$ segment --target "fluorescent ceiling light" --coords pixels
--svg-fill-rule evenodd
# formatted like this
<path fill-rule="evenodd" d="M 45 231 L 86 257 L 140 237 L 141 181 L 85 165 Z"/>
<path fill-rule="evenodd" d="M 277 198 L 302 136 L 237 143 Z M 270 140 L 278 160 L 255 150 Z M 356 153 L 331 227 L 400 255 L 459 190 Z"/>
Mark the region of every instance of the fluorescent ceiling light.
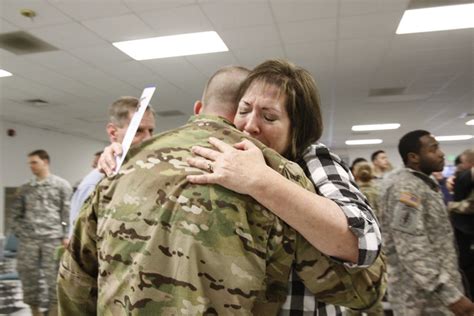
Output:
<path fill-rule="evenodd" d="M 375 144 L 379 144 L 383 142 L 381 139 L 362 139 L 360 140 L 346 140 L 345 143 L 347 145 L 358 145 Z"/>
<path fill-rule="evenodd" d="M 112 43 L 113 45 L 129 56 L 136 60 L 143 60 L 201 54 L 228 51 L 227 47 L 217 33 L 213 31 L 206 32 L 192 33 L 143 39 Z"/>
<path fill-rule="evenodd" d="M 469 125 L 474 125 L 474 119 L 468 121 L 464 124 Z"/>
<path fill-rule="evenodd" d="M 428 32 L 459 29 L 474 28 L 474 4 L 463 4 L 457 5 L 435 7 L 420 9 L 406 10 L 397 29 L 396 34 L 403 34 Z"/>
<path fill-rule="evenodd" d="M 361 125 L 356 125 L 352 126 L 352 131 L 367 131 L 382 130 L 386 130 L 397 129 L 401 126 L 400 125 L 399 123 L 388 123 L 386 124 L 381 124 Z"/>
<path fill-rule="evenodd" d="M 450 141 L 467 140 L 471 139 L 474 137 L 471 135 L 450 135 L 448 136 L 435 136 L 435 139 L 439 141 Z"/>
<path fill-rule="evenodd" d="M 12 73 L 9 72 L 5 70 L 1 69 L 0 70 L 0 77 L 5 77 L 12 76 Z"/>

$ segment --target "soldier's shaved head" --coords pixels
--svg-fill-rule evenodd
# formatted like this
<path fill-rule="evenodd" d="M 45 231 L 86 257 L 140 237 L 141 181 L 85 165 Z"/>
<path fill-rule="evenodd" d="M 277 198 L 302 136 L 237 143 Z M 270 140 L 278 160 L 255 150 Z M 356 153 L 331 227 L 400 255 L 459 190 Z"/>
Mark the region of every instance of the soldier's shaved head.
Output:
<path fill-rule="evenodd" d="M 202 114 L 212 114 L 222 116 L 228 118 L 234 116 L 238 105 L 238 94 L 241 83 L 244 81 L 250 72 L 248 69 L 238 66 L 228 66 L 220 69 L 209 79 L 205 87 L 202 98 Z"/>

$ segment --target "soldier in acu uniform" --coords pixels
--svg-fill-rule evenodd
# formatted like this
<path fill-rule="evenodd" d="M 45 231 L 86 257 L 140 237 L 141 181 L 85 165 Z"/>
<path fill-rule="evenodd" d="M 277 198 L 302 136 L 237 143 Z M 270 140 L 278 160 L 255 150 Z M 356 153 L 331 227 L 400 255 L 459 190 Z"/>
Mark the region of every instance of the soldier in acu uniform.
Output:
<path fill-rule="evenodd" d="M 195 115 L 184 126 L 161 134 L 143 143 L 139 149 L 130 153 L 126 162 L 115 178 L 103 180 L 82 210 L 76 224 L 68 251 L 63 258 L 58 279 L 60 310 L 62 315 L 193 315 L 275 315 L 286 298 L 289 273 L 294 262 L 300 277 L 317 296 L 327 302 L 361 308 L 371 305 L 383 295 L 384 281 L 384 263 L 379 259 L 370 270 L 349 269 L 323 255 L 285 223 L 250 197 L 233 192 L 217 185 L 194 185 L 185 178 L 191 174 L 202 174 L 201 170 L 189 166 L 186 162 L 194 145 L 208 145 L 208 137 L 213 136 L 229 143 L 236 143 L 246 136 L 233 127 L 231 121 L 235 112 L 237 90 L 248 72 L 238 67 L 220 69 L 209 81 L 203 98 L 207 103 L 196 102 Z M 297 165 L 286 160 L 272 150 L 258 143 L 263 150 L 267 161 L 274 169 L 300 185 L 314 191 L 311 184 Z M 214 171 L 209 164 L 208 172 Z"/>
<path fill-rule="evenodd" d="M 32 180 L 20 187 L 11 211 L 13 216 L 12 231 L 19 239 L 18 262 L 18 268 L 23 290 L 23 299 L 26 304 L 30 305 L 33 316 L 42 315 L 39 310 L 41 294 L 40 282 L 43 273 L 45 278 L 48 291 L 49 315 L 57 315 L 56 281 L 58 266 L 55 256 L 56 248 L 67 241 L 67 224 L 69 216 L 69 201 L 72 191 L 70 184 L 65 180 L 49 172 L 49 154 L 43 150 L 35 150 L 28 155 L 29 165 L 34 176 Z"/>
<path fill-rule="evenodd" d="M 399 151 L 406 167 L 393 172 L 384 180 L 381 192 L 382 230 L 385 242 L 385 251 L 387 256 L 389 281 L 389 299 L 396 315 L 474 315 L 474 304 L 463 293 L 461 278 L 458 268 L 453 232 L 443 200 L 437 184 L 430 176 L 433 171 L 442 171 L 444 164 L 444 155 L 434 137 L 427 131 L 415 130 L 402 137 L 399 143 Z"/>

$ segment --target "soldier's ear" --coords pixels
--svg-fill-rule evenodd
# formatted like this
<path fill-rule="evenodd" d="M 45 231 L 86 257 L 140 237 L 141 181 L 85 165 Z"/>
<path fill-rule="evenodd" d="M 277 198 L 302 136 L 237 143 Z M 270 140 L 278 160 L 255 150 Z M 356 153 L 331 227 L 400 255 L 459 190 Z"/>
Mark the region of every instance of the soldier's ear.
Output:
<path fill-rule="evenodd" d="M 410 152 L 409 154 L 408 152 L 407 158 L 408 156 L 408 161 L 415 164 L 418 164 L 420 160 L 420 156 L 416 153 Z"/>
<path fill-rule="evenodd" d="M 202 110 L 203 105 L 201 100 L 197 100 L 194 104 L 194 114 L 196 115 L 200 114 L 200 113 Z"/>
<path fill-rule="evenodd" d="M 110 142 L 117 142 L 117 127 L 112 123 L 108 123 L 106 127 L 106 130 L 109 137 Z"/>

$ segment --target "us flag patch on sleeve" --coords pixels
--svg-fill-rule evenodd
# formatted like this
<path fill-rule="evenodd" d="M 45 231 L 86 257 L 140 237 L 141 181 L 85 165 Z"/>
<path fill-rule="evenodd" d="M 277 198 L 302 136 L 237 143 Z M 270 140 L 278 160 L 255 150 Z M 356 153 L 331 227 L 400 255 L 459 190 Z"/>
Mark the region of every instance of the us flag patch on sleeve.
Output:
<path fill-rule="evenodd" d="M 409 192 L 401 192 L 400 195 L 399 201 L 404 204 L 411 207 L 418 208 L 418 207 L 420 204 L 420 198 L 413 194 Z"/>

